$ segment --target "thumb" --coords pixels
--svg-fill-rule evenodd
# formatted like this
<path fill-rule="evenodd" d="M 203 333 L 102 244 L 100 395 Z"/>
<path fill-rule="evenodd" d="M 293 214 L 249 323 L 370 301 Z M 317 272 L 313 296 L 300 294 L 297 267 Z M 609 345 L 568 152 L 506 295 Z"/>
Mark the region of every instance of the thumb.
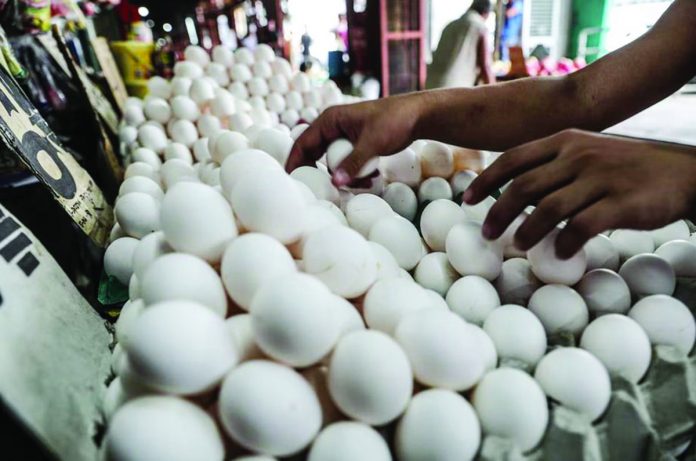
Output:
<path fill-rule="evenodd" d="M 372 158 L 375 156 L 371 150 L 365 148 L 362 142 L 359 141 L 355 146 L 354 150 L 340 163 L 333 175 L 332 180 L 333 184 L 337 187 L 342 187 L 352 183 L 359 174 L 364 165 Z"/>

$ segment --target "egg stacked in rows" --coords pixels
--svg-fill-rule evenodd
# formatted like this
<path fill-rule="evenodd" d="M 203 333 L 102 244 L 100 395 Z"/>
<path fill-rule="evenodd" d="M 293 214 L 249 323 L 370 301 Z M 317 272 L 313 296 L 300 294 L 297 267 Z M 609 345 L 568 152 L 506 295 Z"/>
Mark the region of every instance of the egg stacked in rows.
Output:
<path fill-rule="evenodd" d="M 648 370 L 654 345 L 668 346 L 685 355 L 693 349 L 696 325 L 689 309 L 672 296 L 677 276 L 696 277 L 696 245 L 684 221 L 653 232 L 618 231 L 592 239 L 572 260 L 560 261 L 553 254 L 555 232 L 526 254 L 515 249 L 511 239 L 523 216 L 496 242 L 481 237 L 481 223 L 493 200 L 471 208 L 454 201 L 477 174 L 461 168 L 449 146 L 421 140 L 397 155 L 366 165 L 360 176 L 377 176 L 370 193 L 334 188 L 329 173 L 353 148 L 347 140 L 334 141 L 317 167 L 301 167 L 289 175 L 282 169 L 293 140 L 287 131 L 295 117 L 280 117 L 282 123 L 259 124 L 243 107 L 244 96 L 231 95 L 236 109 L 227 114 L 215 109 L 215 99 L 199 98 L 193 86 L 197 79 L 219 78 L 219 91 L 231 75 L 230 95 L 246 74 L 267 75 L 260 63 L 286 68 L 263 47 L 255 52 L 215 49 L 211 63 L 203 50 L 190 47 L 172 82 L 153 80 L 151 88 L 170 88 L 170 100 L 148 98 L 136 142 L 115 209 L 117 224 L 105 256 L 105 272 L 129 286 L 130 297 L 117 322 L 112 368 L 117 374 L 105 393 L 104 412 L 108 428 L 102 452 L 107 460 L 267 460 L 299 455 L 310 460 L 474 460 L 484 436 L 507 438 L 525 453 L 539 446 L 549 423 L 549 405 L 563 405 L 593 421 L 600 419 L 610 400 L 612 374 L 638 383 Z M 182 139 L 194 122 L 183 117 L 159 122 L 147 103 L 176 105 L 172 93 L 193 80 L 185 94 L 198 112 L 195 140 Z M 145 130 L 165 137 L 157 146 L 141 130 Z M 236 123 L 245 114 L 251 123 Z"/>

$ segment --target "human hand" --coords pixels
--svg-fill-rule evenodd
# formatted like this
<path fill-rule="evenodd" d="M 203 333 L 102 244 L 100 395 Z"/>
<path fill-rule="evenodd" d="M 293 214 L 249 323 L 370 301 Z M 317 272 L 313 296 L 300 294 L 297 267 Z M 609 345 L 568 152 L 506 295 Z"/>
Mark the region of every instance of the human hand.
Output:
<path fill-rule="evenodd" d="M 696 214 L 696 150 L 684 147 L 636 140 L 631 140 L 575 130 L 566 130 L 555 135 L 517 147 L 505 153 L 474 181 L 464 195 L 466 204 L 475 204 L 509 181 L 514 180 L 490 210 L 483 226 L 484 236 L 489 239 L 499 238 L 511 222 L 529 205 L 536 205 L 536 209 L 524 222 L 515 234 L 515 245 L 521 250 L 526 251 L 537 243 L 562 221 L 568 219 L 568 223 L 558 236 L 556 250 L 559 258 L 568 258 L 580 250 L 586 241 L 604 230 L 622 228 L 655 229 L 681 218 L 692 217 Z"/>
<path fill-rule="evenodd" d="M 330 143 L 339 138 L 345 138 L 352 142 L 355 150 L 346 158 L 333 173 L 333 183 L 339 187 L 351 184 L 363 165 L 373 157 L 394 154 L 406 148 L 415 138 L 414 130 L 422 102 L 416 93 L 354 104 L 331 107 L 321 114 L 297 140 L 292 149 L 285 168 L 289 172 L 303 165 L 313 165 L 325 152 Z"/>

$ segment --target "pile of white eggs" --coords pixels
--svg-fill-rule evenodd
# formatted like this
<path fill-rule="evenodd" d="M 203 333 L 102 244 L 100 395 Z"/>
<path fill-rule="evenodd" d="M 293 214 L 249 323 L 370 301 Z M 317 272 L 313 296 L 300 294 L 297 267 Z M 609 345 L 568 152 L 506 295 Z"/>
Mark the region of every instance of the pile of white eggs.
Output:
<path fill-rule="evenodd" d="M 445 144 L 420 140 L 401 153 L 367 165 L 362 175 L 381 171 L 369 191 L 337 190 L 328 172 L 353 149 L 348 141 L 336 140 L 317 167 L 301 167 L 288 176 L 282 168 L 293 142 L 288 130 L 299 118 L 295 112 L 343 101 L 329 86 L 316 90 L 265 46 L 254 51 L 214 49 L 212 62 L 202 49 L 190 46 L 172 81 L 151 80 L 151 96 L 142 105 L 128 103 L 124 131 L 134 131 L 130 163 L 115 206 L 116 224 L 104 261 L 106 273 L 129 286 L 129 297 L 116 324 L 112 368 L 117 376 L 106 389 L 103 408 L 108 430 L 102 447 L 105 460 L 269 460 L 299 455 L 311 461 L 474 460 L 486 436 L 500 437 L 527 453 L 540 445 L 549 424 L 551 406 L 562 405 L 593 421 L 600 420 L 610 401 L 612 375 L 637 383 L 646 376 L 655 345 L 669 346 L 686 357 L 694 346 L 696 323 L 690 310 L 673 296 L 677 277 L 696 277 L 696 239 L 683 221 L 653 232 L 618 231 L 593 238 L 579 254 L 565 262 L 553 256 L 554 233 L 526 254 L 515 249 L 511 239 L 523 216 L 496 242 L 483 239 L 480 225 L 493 200 L 471 208 L 454 201 L 475 177 Z"/>

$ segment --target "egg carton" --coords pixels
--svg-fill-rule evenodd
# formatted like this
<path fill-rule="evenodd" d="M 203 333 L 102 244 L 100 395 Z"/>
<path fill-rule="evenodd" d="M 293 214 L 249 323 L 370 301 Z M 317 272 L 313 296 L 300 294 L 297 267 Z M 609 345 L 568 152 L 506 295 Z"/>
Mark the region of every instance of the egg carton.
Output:
<path fill-rule="evenodd" d="M 696 433 L 696 351 L 687 357 L 668 346 L 658 346 L 653 349 L 653 360 L 647 374 L 641 383 L 635 384 L 618 376 L 612 380 L 612 398 L 608 407 L 601 419 L 593 423 L 584 416 L 572 410 L 555 404 L 550 413 L 550 423 L 544 438 L 539 447 L 530 453 L 522 453 L 511 441 L 493 436 L 485 437 L 479 456 L 480 461 L 613 461 L 636 460 L 659 461 L 696 460 L 696 444 L 691 443 Z M 696 279 L 679 279 L 675 296 L 683 302 L 694 312 L 696 308 Z M 556 346 L 573 345 L 575 339 L 566 335 L 552 339 Z"/>

